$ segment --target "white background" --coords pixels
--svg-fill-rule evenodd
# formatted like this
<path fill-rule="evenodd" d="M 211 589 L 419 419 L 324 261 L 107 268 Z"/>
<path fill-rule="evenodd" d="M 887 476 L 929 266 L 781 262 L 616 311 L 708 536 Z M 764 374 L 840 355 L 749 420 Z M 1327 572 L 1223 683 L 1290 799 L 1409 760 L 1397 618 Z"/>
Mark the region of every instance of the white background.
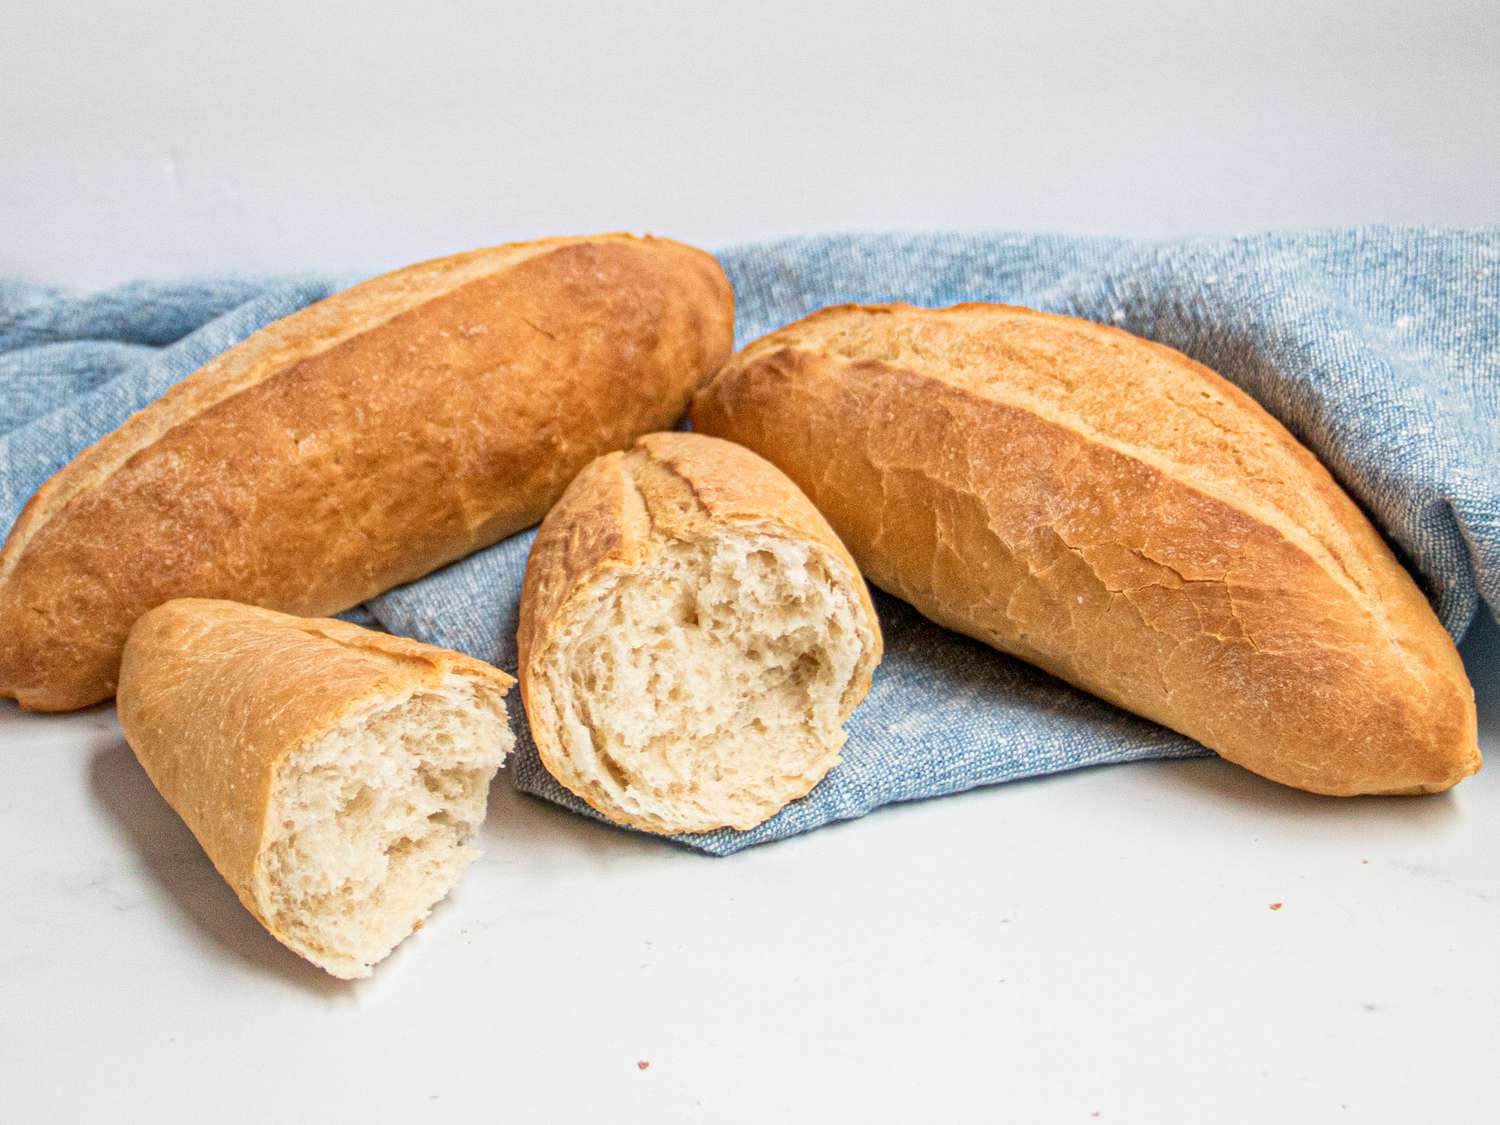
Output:
<path fill-rule="evenodd" d="M 365 984 L 339 985 L 296 960 L 254 926 L 136 766 L 107 708 L 56 719 L 0 707 L 0 1121 L 654 1120 L 1495 1121 L 1500 1022 L 1500 782 L 1494 767 L 1443 798 L 1331 802 L 1283 790 L 1214 760 L 1100 769 L 907 806 L 722 861 L 612 831 L 495 787 L 483 861 L 429 923 Z M 201 271 L 366 270 L 512 237 L 605 229 L 655 230 L 707 244 L 823 229 L 987 227 L 1169 234 L 1380 221 L 1467 223 L 1500 221 L 1500 7 L 1493 3 L 631 4 L 16 4 L 0 7 L 0 271 L 82 286 Z M 1500 646 L 1491 625 L 1467 647 L 1490 755 L 1500 754 Z"/>
<path fill-rule="evenodd" d="M 1500 218 L 1500 6 L 1495 0 L 1319 3 L 1068 0 L 1058 3 L 813 3 L 800 0 L 472 3 L 97 3 L 9 0 L 0 6 L 0 271 L 93 286 L 133 276 L 224 270 L 366 270 L 512 238 L 607 229 L 650 230 L 708 244 L 827 229 L 976 227 L 1171 234 L 1387 221 L 1477 223 Z"/>

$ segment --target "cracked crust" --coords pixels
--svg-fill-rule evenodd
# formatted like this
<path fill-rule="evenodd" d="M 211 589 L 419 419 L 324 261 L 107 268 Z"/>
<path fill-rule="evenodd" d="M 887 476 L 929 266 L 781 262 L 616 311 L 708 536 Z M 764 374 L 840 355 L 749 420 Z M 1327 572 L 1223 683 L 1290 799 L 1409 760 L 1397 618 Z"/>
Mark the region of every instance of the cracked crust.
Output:
<path fill-rule="evenodd" d="M 868 692 L 883 650 L 879 622 L 855 561 L 828 523 L 793 482 L 761 458 L 736 444 L 693 433 L 668 432 L 645 435 L 629 450 L 599 457 L 580 473 L 542 525 L 526 566 L 518 629 L 519 678 L 522 698 L 543 765 L 566 786 L 572 775 L 564 766 L 558 733 L 539 720 L 533 692 L 572 603 L 596 597 L 612 576 L 637 570 L 668 541 L 712 539 L 731 531 L 813 545 L 856 604 L 856 614 L 869 630 L 869 650 L 842 696 L 842 723 Z M 681 827 L 632 816 L 582 785 L 572 791 L 604 815 L 647 832 L 680 831 Z M 821 777 L 821 773 L 790 799 L 806 795 Z"/>
<path fill-rule="evenodd" d="M 458 653 L 330 619 L 307 619 L 225 601 L 177 598 L 147 613 L 134 624 L 124 655 L 118 704 L 121 726 L 138 759 L 160 793 L 189 826 L 206 853 L 249 911 L 283 942 L 298 947 L 267 918 L 257 883 L 257 863 L 265 848 L 273 787 L 282 761 L 295 750 L 377 705 L 396 703 L 422 692 L 444 693 L 463 680 L 482 688 L 503 716 L 503 698 L 515 681 L 495 667 Z"/>
<path fill-rule="evenodd" d="M 892 306 L 830 308 L 750 344 L 699 393 L 692 413 L 694 429 L 741 442 L 783 468 L 828 518 L 870 579 L 940 622 L 1044 668 L 1076 685 L 1196 739 L 1231 760 L 1282 783 L 1326 794 L 1417 793 L 1444 790 L 1479 768 L 1473 694 L 1452 641 L 1379 535 L 1315 457 L 1241 390 L 1179 353 L 1112 328 L 1019 308 L 971 303 L 939 311 Z"/>
<path fill-rule="evenodd" d="M 722 362 L 732 346 L 733 295 L 715 260 L 701 251 L 668 240 L 607 235 L 504 246 L 422 263 L 364 283 L 268 326 L 203 367 L 79 456 L 43 486 L 23 512 L 0 555 L 0 695 L 37 710 L 76 709 L 112 695 L 124 637 L 137 616 L 174 596 L 224 597 L 302 614 L 334 613 L 480 549 L 539 520 L 579 468 L 595 456 L 676 421 L 696 385 Z"/>

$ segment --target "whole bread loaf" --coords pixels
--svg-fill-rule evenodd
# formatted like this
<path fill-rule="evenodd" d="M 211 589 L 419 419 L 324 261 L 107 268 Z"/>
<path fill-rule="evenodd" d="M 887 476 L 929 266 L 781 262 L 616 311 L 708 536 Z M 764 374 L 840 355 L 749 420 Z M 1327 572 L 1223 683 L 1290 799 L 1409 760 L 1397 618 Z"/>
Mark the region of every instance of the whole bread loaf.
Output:
<path fill-rule="evenodd" d="M 829 308 L 758 340 L 739 353 L 695 399 L 694 429 L 746 444 L 786 471 L 824 513 L 870 579 L 945 625 L 1047 669 L 1071 683 L 1196 739 L 1234 762 L 1288 785 L 1324 794 L 1421 793 L 1447 789 L 1479 767 L 1473 694 L 1452 641 L 1381 537 L 1319 462 L 1255 402 L 1219 376 L 1177 352 L 1112 328 L 1013 307 L 970 303 L 941 311 L 894 306 Z"/>
<path fill-rule="evenodd" d="M 717 263 L 707 253 L 667 240 L 610 235 L 510 245 L 429 261 L 366 282 L 268 326 L 197 371 L 63 468 L 28 503 L 0 555 L 0 695 L 40 711 L 77 708 L 112 695 L 124 637 L 138 615 L 175 596 L 227 598 L 302 614 L 332 614 L 537 523 L 584 463 L 678 419 L 694 389 L 732 350 L 733 293 Z"/>
<path fill-rule="evenodd" d="M 520 680 L 530 726 L 544 765 L 563 785 L 611 820 L 665 834 L 753 827 L 814 787 L 837 762 L 845 737 L 842 725 L 866 694 L 882 649 L 879 626 L 859 571 L 826 522 L 784 473 L 743 447 L 694 433 L 657 433 L 641 438 L 630 451 L 605 455 L 585 468 L 543 523 L 528 561 L 519 618 Z"/>
<path fill-rule="evenodd" d="M 153 783 L 188 826 L 246 908 L 282 943 L 339 978 L 362 977 L 417 927 L 478 854 L 469 843 L 484 819 L 489 784 L 513 743 L 503 698 L 514 682 L 500 670 L 460 654 L 332 620 L 305 619 L 224 601 L 179 598 L 146 613 L 131 631 L 121 670 L 118 711 L 127 740 Z"/>

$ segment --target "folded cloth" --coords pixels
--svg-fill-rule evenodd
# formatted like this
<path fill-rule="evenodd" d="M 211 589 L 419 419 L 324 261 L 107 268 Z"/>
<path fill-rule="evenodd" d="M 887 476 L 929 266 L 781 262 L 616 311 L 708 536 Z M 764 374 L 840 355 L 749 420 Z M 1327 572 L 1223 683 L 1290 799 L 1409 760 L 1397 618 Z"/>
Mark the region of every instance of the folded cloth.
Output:
<path fill-rule="evenodd" d="M 719 254 L 736 290 L 740 344 L 831 303 L 901 301 L 930 306 L 976 299 L 1014 303 L 1109 323 L 1175 347 L 1235 381 L 1310 446 L 1373 517 L 1425 587 L 1448 631 L 1460 639 L 1483 602 L 1500 614 L 1500 229 L 1379 228 L 1166 241 L 994 233 L 808 237 L 734 247 Z M 876 595 L 888 650 L 869 697 L 851 720 L 843 761 L 812 793 L 751 832 L 713 832 L 680 840 L 707 853 L 723 854 L 866 813 L 884 804 L 1088 765 L 1207 753 L 1191 741 L 1087 696 L 1019 662 L 934 625 L 894 598 Z M 72 456 L 216 354 L 262 326 L 354 280 L 304 277 L 131 284 L 87 297 L 18 281 L 0 282 L 0 526 L 8 529 L 31 494 Z M 519 594 L 530 531 L 372 600 L 353 617 L 513 668 Z M 517 787 L 588 815 L 594 814 L 550 779 L 519 718 L 511 776 Z"/>

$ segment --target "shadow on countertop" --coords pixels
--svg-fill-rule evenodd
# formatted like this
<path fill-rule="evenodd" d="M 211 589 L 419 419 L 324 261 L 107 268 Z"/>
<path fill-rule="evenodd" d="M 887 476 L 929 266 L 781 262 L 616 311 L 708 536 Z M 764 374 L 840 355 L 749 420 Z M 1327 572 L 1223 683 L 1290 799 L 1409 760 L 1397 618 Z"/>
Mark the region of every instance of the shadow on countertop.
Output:
<path fill-rule="evenodd" d="M 272 938 L 244 907 L 205 854 L 186 825 L 159 794 L 124 740 L 94 754 L 89 767 L 90 790 L 96 803 L 123 832 L 146 870 L 167 892 L 182 914 L 219 954 L 226 951 L 258 971 L 322 996 L 352 996 L 351 982 L 339 981 L 301 958 Z"/>
<path fill-rule="evenodd" d="M 1482 744 L 1487 737 L 1491 744 L 1500 743 L 1500 626 L 1485 608 L 1481 607 L 1460 649 L 1468 675 L 1475 691 Z"/>

